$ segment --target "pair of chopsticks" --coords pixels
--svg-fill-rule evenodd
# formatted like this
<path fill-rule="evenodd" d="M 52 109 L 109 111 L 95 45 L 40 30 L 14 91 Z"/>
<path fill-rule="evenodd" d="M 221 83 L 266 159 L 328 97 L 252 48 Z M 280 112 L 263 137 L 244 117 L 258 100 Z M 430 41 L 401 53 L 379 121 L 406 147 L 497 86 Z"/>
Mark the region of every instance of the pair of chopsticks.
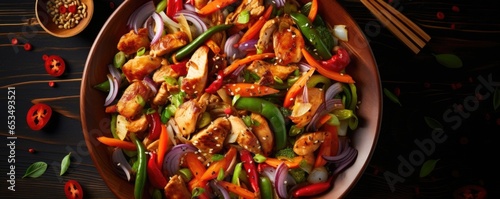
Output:
<path fill-rule="evenodd" d="M 414 23 L 393 7 L 382 0 L 360 0 L 375 16 L 382 23 L 399 39 L 406 45 L 417 55 L 430 39 L 430 36 Z"/>

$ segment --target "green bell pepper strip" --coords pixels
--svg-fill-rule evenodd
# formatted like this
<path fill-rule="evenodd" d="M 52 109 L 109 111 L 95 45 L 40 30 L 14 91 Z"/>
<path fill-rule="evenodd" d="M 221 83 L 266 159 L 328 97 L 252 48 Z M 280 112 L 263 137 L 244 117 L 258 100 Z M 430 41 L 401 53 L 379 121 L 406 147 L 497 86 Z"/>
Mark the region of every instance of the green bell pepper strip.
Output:
<path fill-rule="evenodd" d="M 322 88 L 325 90 L 329 88 L 331 85 L 332 84 L 330 79 L 322 75 L 318 74 L 313 74 L 309 79 L 306 84 L 308 88 L 316 87 L 317 85 L 321 83 L 323 84 Z"/>
<path fill-rule="evenodd" d="M 261 198 L 273 198 L 273 188 L 271 182 L 269 178 L 265 176 L 260 176 L 259 179 L 259 184 L 261 192 Z"/>
<path fill-rule="evenodd" d="M 285 119 L 278 106 L 269 101 L 259 98 L 245 97 L 241 97 L 235 102 L 234 107 L 238 109 L 243 109 L 263 115 L 270 123 L 274 134 L 276 144 L 274 149 L 279 150 L 285 148 L 287 141 L 287 134 L 285 124 Z"/>
<path fill-rule="evenodd" d="M 313 27 L 307 16 L 301 13 L 297 12 L 294 12 L 290 14 L 291 17 L 298 26 L 301 32 L 314 47 L 317 50 L 315 51 L 321 58 L 322 59 L 328 59 L 332 57 L 331 49 L 328 49 L 327 45 L 321 40 L 321 37 L 317 30 Z"/>
<path fill-rule="evenodd" d="M 135 182 L 134 189 L 134 195 L 135 199 L 139 199 L 142 198 L 146 181 L 147 177 L 147 164 L 146 149 L 142 142 L 138 139 L 136 137 L 135 133 L 130 133 L 130 137 L 137 147 L 137 157 L 138 165 Z"/>
<path fill-rule="evenodd" d="M 197 37 L 191 42 L 185 46 L 183 47 L 174 54 L 174 60 L 178 61 L 184 58 L 188 55 L 194 51 L 207 40 L 214 34 L 221 31 L 224 31 L 232 27 L 232 24 L 220 24 L 222 25 L 217 25 L 210 28 L 206 31 Z"/>

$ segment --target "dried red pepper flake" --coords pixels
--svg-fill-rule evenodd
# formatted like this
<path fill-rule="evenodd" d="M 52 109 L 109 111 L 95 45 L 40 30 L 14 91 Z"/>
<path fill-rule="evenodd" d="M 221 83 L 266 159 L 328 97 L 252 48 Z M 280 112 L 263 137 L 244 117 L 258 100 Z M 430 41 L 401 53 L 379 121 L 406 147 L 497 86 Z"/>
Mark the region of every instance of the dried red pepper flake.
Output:
<path fill-rule="evenodd" d="M 224 109 L 224 113 L 228 115 L 232 114 L 232 109 L 229 107 Z"/>
<path fill-rule="evenodd" d="M 18 39 L 16 38 L 12 38 L 11 41 L 12 46 L 13 45 L 17 45 L 18 43 Z"/>
<path fill-rule="evenodd" d="M 55 87 L 55 82 L 53 81 L 49 81 L 48 84 L 50 87 Z"/>
<path fill-rule="evenodd" d="M 400 96 L 401 91 L 399 87 L 398 87 L 394 89 L 394 93 L 396 96 Z"/>
<path fill-rule="evenodd" d="M 451 9 L 452 9 L 453 12 L 459 12 L 460 10 L 460 8 L 458 6 L 454 5 L 453 5 Z"/>
<path fill-rule="evenodd" d="M 31 148 L 30 149 L 29 147 L 28 152 L 33 154 L 34 153 L 36 152 L 35 149 Z"/>
<path fill-rule="evenodd" d="M 25 43 L 24 46 L 23 46 L 26 51 L 30 51 L 32 49 L 32 45 L 29 43 Z"/>
<path fill-rule="evenodd" d="M 439 11 L 436 13 L 436 16 L 438 19 L 443 20 L 445 18 L 445 14 L 443 12 Z"/>
<path fill-rule="evenodd" d="M 114 2 L 110 1 L 112 2 L 109 2 L 109 7 L 112 9 L 116 8 L 115 7 L 115 6 Z"/>
<path fill-rule="evenodd" d="M 456 26 L 455 23 L 451 23 L 453 24 L 450 24 L 450 29 L 454 30 L 455 28 L 456 30 Z"/>

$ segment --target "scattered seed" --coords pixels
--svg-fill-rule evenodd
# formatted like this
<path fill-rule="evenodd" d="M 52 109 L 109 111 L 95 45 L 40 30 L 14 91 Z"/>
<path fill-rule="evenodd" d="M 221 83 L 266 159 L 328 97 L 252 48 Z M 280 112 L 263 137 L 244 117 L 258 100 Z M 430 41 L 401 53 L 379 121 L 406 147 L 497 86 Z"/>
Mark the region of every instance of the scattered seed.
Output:
<path fill-rule="evenodd" d="M 52 16 L 52 21 L 56 24 L 58 28 L 63 29 L 67 29 L 74 28 L 80 22 L 82 18 L 85 18 L 87 14 L 86 11 L 87 6 L 79 0 L 49 0 L 47 3 L 47 12 Z"/>

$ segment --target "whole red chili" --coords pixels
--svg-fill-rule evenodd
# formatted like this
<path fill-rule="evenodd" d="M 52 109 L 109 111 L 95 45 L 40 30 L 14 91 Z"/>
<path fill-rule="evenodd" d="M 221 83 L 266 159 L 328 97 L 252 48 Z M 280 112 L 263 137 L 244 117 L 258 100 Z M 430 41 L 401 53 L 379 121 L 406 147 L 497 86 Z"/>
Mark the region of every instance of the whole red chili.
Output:
<path fill-rule="evenodd" d="M 333 176 L 331 176 L 326 182 L 310 184 L 300 187 L 292 192 L 294 197 L 298 197 L 313 196 L 324 192 L 329 190 L 331 187 L 331 183 L 333 179 Z"/>
<path fill-rule="evenodd" d="M 153 187 L 160 189 L 162 189 L 166 186 L 167 182 L 166 178 L 164 177 L 162 172 L 159 168 L 156 162 L 157 156 L 156 152 L 151 152 L 150 155 L 150 157 L 147 164 L 147 174 L 149 181 Z"/>
<path fill-rule="evenodd" d="M 324 67 L 333 71 L 339 72 L 343 70 L 350 62 L 350 57 L 348 53 L 345 49 L 341 48 L 338 48 L 336 54 L 332 56 L 329 60 L 323 61 L 321 61 L 321 63 Z"/>
<path fill-rule="evenodd" d="M 259 183 L 259 178 L 255 164 L 252 156 L 250 152 L 251 151 L 249 151 L 245 149 L 241 149 L 240 152 L 240 156 L 242 163 L 243 161 L 243 166 L 247 174 L 248 179 L 250 182 L 251 186 L 256 194 L 260 192 Z"/>
<path fill-rule="evenodd" d="M 223 77 L 224 73 L 223 70 L 219 70 L 217 76 L 216 80 L 214 80 L 210 86 L 205 89 L 205 92 L 212 94 L 216 93 L 216 91 L 222 87 L 223 81 Z"/>

